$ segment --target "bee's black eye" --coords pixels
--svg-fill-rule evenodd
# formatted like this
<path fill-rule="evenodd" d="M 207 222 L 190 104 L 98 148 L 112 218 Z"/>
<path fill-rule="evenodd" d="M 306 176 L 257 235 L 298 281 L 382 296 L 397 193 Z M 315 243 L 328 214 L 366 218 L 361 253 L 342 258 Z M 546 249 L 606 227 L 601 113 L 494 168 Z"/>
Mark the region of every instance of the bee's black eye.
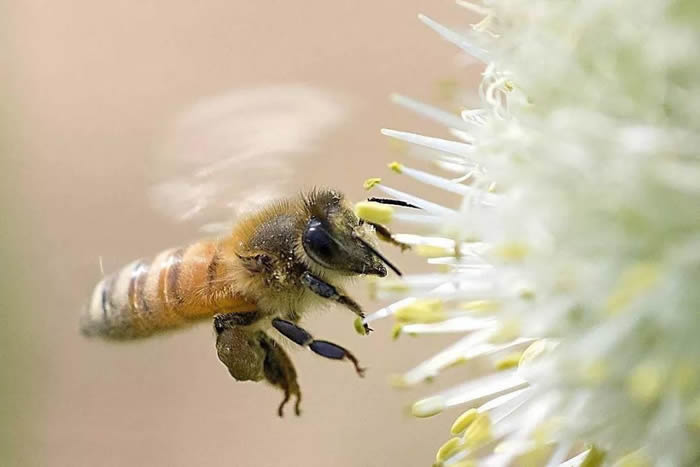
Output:
<path fill-rule="evenodd" d="M 331 237 L 320 221 L 312 218 L 309 222 L 303 236 L 303 246 L 307 254 L 315 261 L 327 267 L 338 250 L 336 243 Z"/>

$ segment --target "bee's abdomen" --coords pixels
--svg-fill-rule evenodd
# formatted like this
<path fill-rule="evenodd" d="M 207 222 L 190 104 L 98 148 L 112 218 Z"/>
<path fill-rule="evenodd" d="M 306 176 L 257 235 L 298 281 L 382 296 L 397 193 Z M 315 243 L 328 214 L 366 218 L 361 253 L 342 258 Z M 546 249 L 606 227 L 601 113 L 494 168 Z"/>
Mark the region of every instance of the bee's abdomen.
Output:
<path fill-rule="evenodd" d="M 144 337 L 160 331 L 182 326 L 200 318 L 211 316 L 222 306 L 234 305 L 241 301 L 232 297 L 219 304 L 213 298 L 221 288 L 219 279 L 220 271 L 217 249 L 215 242 L 200 242 L 185 248 L 166 250 L 150 261 L 136 261 L 126 266 L 116 273 L 105 277 L 95 288 L 90 301 L 81 319 L 81 329 L 84 334 L 120 339 Z"/>

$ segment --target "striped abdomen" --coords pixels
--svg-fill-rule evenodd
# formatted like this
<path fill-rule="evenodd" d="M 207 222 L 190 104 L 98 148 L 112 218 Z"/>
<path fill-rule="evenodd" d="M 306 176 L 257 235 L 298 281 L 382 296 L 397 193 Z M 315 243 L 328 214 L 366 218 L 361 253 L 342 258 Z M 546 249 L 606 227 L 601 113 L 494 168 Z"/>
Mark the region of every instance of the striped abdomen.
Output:
<path fill-rule="evenodd" d="M 168 250 L 161 253 L 150 262 L 136 261 L 124 267 L 118 272 L 104 278 L 95 288 L 90 302 L 81 319 L 81 331 L 87 335 L 97 335 L 113 338 L 129 338 L 144 337 L 159 331 L 181 326 L 223 311 L 252 311 L 254 306 L 231 294 L 229 286 L 220 279 L 223 274 L 216 242 L 199 242 L 184 248 Z"/>

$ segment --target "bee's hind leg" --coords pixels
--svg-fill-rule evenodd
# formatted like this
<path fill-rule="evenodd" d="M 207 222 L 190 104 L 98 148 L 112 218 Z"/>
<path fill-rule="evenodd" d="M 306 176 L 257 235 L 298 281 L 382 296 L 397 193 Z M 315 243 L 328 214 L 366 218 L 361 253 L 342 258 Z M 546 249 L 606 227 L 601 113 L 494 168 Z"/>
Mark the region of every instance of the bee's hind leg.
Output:
<path fill-rule="evenodd" d="M 283 409 L 292 396 L 296 396 L 296 402 L 294 407 L 296 416 L 300 415 L 301 392 L 298 384 L 296 371 L 291 360 L 278 343 L 260 331 L 259 336 L 260 346 L 264 349 L 266 353 L 264 361 L 264 374 L 266 379 L 269 383 L 282 389 L 284 393 L 284 398 L 278 408 L 278 416 L 283 417 Z"/>
<path fill-rule="evenodd" d="M 256 335 L 245 327 L 258 319 L 258 312 L 249 312 L 247 313 L 231 313 L 219 314 L 214 317 L 214 327 L 217 337 L 216 343 L 217 353 L 220 360 L 228 369 L 232 377 L 238 381 L 259 381 L 264 378 L 264 361 L 266 352 L 261 346 Z"/>
<path fill-rule="evenodd" d="M 214 326 L 217 337 L 216 347 L 219 359 L 228 369 L 231 376 L 238 381 L 258 381 L 265 379 L 271 384 L 283 390 L 284 398 L 278 409 L 279 417 L 283 416 L 283 408 L 292 396 L 296 396 L 295 411 L 296 415 L 300 415 L 300 407 L 301 395 L 294 366 L 289 358 L 279 345 L 262 331 L 252 331 L 246 327 L 259 319 L 258 312 L 234 313 L 217 314 L 214 319 Z"/>

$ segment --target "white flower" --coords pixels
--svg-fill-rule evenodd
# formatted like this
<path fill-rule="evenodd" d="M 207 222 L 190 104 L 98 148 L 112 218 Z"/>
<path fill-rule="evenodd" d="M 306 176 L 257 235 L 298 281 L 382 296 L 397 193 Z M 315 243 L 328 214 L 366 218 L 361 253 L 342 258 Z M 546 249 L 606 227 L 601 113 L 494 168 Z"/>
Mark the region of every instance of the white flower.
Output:
<path fill-rule="evenodd" d="M 363 203 L 356 210 L 363 217 L 380 222 L 396 221 L 412 234 L 396 235 L 442 272 L 377 283 L 378 294 L 401 299 L 367 318 L 367 323 L 392 314 L 398 322 L 394 334 L 464 333 L 454 344 L 396 379 L 399 385 L 416 385 L 460 363 L 470 380 L 417 402 L 412 409 L 416 416 L 432 416 L 454 406 L 464 411 L 452 428 L 453 437 L 438 451 L 437 462 L 446 465 L 640 465 L 679 466 L 700 464 L 700 54 L 700 4 L 695 0 L 486 0 L 483 6 L 457 1 L 485 18 L 469 32 L 457 33 L 421 15 L 422 21 L 472 56 L 485 62 L 479 109 L 465 109 L 459 117 L 403 97 L 395 101 L 445 125 L 452 137 L 446 139 L 388 130 L 382 133 L 413 144 L 417 155 L 436 164 L 440 176 L 395 163 L 390 166 L 400 174 L 461 196 L 460 205 L 445 206 L 393 189 L 375 178 L 370 185 L 386 194 L 419 206 L 421 210 Z"/>

